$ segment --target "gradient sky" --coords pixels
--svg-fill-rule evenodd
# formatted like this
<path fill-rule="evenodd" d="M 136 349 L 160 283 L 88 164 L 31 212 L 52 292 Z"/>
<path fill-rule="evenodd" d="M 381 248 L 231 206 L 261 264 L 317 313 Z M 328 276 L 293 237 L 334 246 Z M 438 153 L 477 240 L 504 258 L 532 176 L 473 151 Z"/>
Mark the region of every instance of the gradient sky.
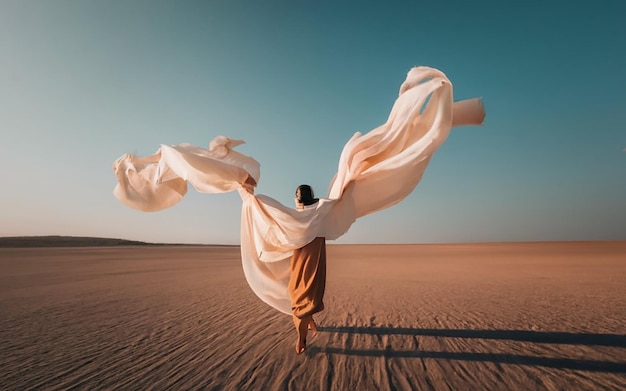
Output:
<path fill-rule="evenodd" d="M 238 150 L 260 161 L 262 177 L 257 190 L 291 206 L 296 185 L 309 183 L 324 198 L 344 144 L 355 131 L 366 132 L 384 123 L 408 70 L 417 64 L 440 68 L 452 80 L 456 100 L 482 96 L 488 113 L 484 126 L 456 128 L 435 156 L 416 190 L 403 203 L 357 221 L 339 243 L 407 243 L 626 239 L 626 1 L 593 2 L 499 1 L 309 1 L 138 1 L 0 0 L 0 236 L 35 235 L 100 236 L 162 242 L 201 243 L 239 243 L 240 200 L 236 193 L 209 195 L 190 191 L 179 205 L 159 213 L 143 213 L 125 207 L 111 194 L 116 183 L 111 164 L 126 151 L 141 155 L 153 154 L 161 144 L 190 143 L 206 147 L 212 138 L 221 134 L 247 141 Z"/>

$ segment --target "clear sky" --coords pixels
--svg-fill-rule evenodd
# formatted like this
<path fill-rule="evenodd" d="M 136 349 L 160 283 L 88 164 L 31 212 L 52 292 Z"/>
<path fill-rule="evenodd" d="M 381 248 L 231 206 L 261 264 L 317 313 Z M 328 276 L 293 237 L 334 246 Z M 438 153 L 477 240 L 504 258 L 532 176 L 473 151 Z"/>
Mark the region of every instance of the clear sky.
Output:
<path fill-rule="evenodd" d="M 440 68 L 453 81 L 455 100 L 483 96 L 487 111 L 485 126 L 456 128 L 434 157 L 419 186 L 403 203 L 357 221 L 339 243 L 407 243 L 626 239 L 626 1 L 437 1 L 312 1 L 0 0 L 0 236 L 33 235 L 82 235 L 183 243 L 239 243 L 240 200 L 236 193 L 209 195 L 190 191 L 179 205 L 159 213 L 144 213 L 127 208 L 111 195 L 116 182 L 111 166 L 115 159 L 128 151 L 142 156 L 154 153 L 161 144 L 190 143 L 203 146 L 219 134 L 247 141 L 237 149 L 261 162 L 261 179 L 257 191 L 292 206 L 295 186 L 307 182 L 324 198 L 344 144 L 355 131 L 366 132 L 384 123 L 408 70 L 417 64 Z"/>

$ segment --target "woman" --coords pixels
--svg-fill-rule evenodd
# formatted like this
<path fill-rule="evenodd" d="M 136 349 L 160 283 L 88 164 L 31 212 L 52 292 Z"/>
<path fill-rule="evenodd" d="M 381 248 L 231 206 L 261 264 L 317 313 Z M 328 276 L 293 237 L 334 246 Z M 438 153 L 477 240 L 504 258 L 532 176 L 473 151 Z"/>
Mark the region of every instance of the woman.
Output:
<path fill-rule="evenodd" d="M 306 348 L 306 337 L 309 329 L 315 334 L 317 330 L 313 317 L 314 314 L 324 309 L 323 299 L 326 279 L 326 249 L 324 237 L 316 237 L 313 241 L 300 248 L 294 250 L 290 263 L 290 275 L 288 287 L 292 311 L 292 316 L 298 337 L 296 343 L 296 354 L 302 354 Z M 312 188 L 308 185 L 300 185 L 296 190 L 296 209 L 302 211 L 315 208 L 320 199 L 314 197 Z"/>
<path fill-rule="evenodd" d="M 309 329 L 315 335 L 318 331 L 312 315 L 324 309 L 323 298 L 325 290 L 326 274 L 326 241 L 324 237 L 317 237 L 302 247 L 294 249 L 290 261 L 290 268 L 288 289 L 291 305 L 292 317 L 297 334 L 295 350 L 297 354 L 302 354 L 306 348 L 306 339 Z M 295 197 L 296 211 L 314 210 L 319 205 L 319 198 L 315 198 L 312 188 L 304 183 L 296 189 Z M 253 195 L 256 184 L 254 177 L 248 176 L 243 184 L 244 190 Z"/>

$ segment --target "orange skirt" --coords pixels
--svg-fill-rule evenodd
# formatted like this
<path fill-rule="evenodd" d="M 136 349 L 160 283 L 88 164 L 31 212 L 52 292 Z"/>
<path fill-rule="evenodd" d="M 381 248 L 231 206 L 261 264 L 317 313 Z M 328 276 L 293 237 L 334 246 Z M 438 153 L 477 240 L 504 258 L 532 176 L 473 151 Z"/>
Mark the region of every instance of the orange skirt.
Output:
<path fill-rule="evenodd" d="M 292 312 L 296 317 L 301 318 L 308 316 L 321 311 L 324 309 L 323 298 L 325 289 L 326 275 L 326 249 L 324 237 L 318 237 L 300 249 L 294 250 L 291 260 L 291 273 L 288 287 L 291 300 Z"/>

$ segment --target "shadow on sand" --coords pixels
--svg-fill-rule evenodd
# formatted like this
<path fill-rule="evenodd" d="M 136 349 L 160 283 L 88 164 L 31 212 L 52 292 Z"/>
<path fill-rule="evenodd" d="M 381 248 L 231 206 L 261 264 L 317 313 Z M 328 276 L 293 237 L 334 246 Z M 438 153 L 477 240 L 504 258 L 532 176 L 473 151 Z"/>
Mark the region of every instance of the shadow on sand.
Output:
<path fill-rule="evenodd" d="M 537 343 L 607 346 L 621 348 L 626 347 L 626 335 L 530 331 L 520 330 L 481 330 L 447 329 L 427 329 L 376 327 L 318 327 L 319 332 L 358 334 L 367 334 L 380 336 L 391 335 L 426 336 L 449 338 L 465 338 L 507 340 Z M 347 348 L 325 347 L 310 346 L 307 350 L 309 354 L 334 354 L 396 358 L 414 358 L 470 361 L 548 367 L 552 368 L 615 373 L 626 373 L 626 362 L 619 362 L 561 358 L 551 358 L 510 354 L 496 353 L 447 352 L 418 350 L 412 351 L 399 351 L 388 348 L 383 350 L 362 350 Z"/>

